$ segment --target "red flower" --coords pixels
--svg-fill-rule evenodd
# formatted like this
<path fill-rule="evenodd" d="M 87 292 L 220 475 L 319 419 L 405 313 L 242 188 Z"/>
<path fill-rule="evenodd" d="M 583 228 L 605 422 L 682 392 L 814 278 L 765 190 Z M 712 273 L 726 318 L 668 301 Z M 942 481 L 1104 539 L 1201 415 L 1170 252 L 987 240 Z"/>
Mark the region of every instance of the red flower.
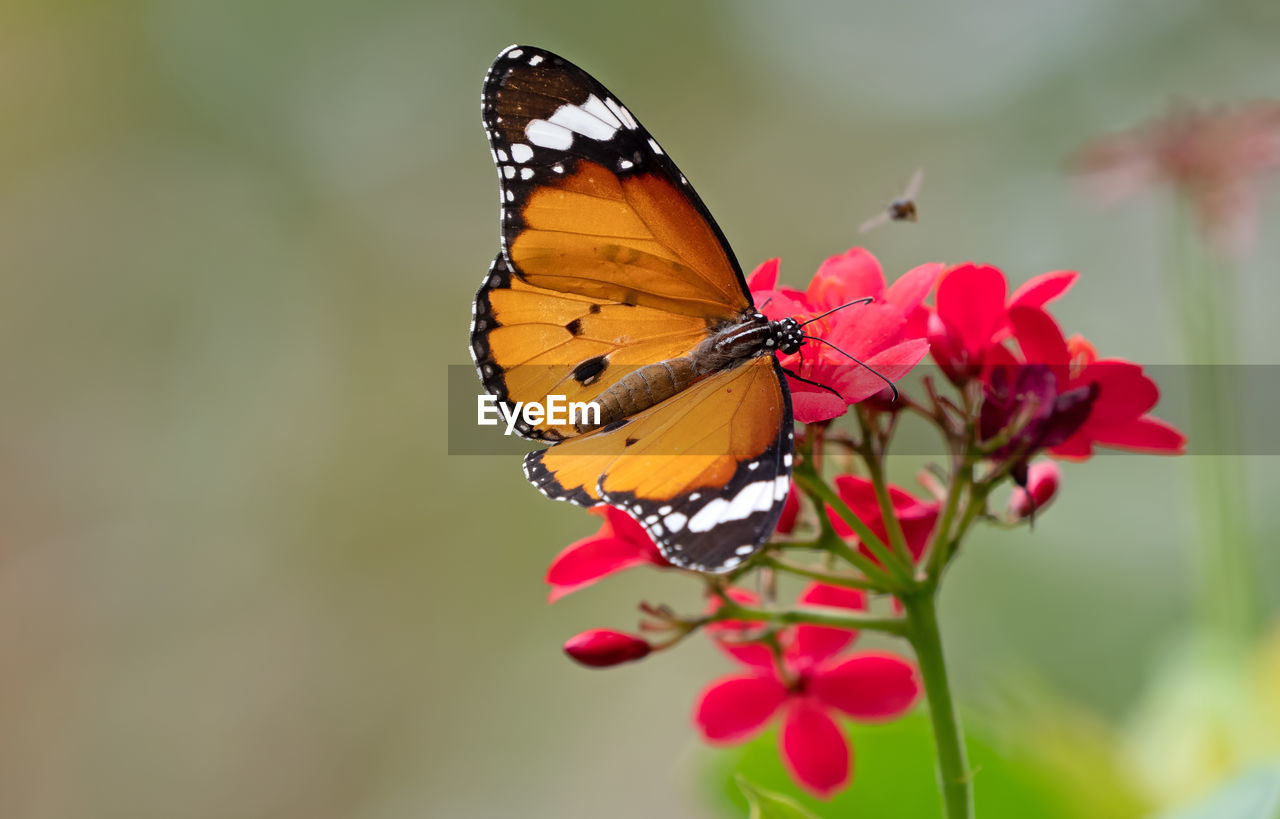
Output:
<path fill-rule="evenodd" d="M 936 523 L 941 504 L 937 500 L 923 501 L 897 486 L 889 485 L 889 492 L 894 511 L 902 527 L 909 551 L 916 560 L 923 554 Z M 887 545 L 889 540 L 884 520 L 871 481 L 862 477 L 851 475 L 838 475 L 835 479 L 837 493 L 849 508 Z M 838 534 L 847 538 L 853 535 L 852 529 L 828 506 L 827 513 Z M 870 558 L 871 554 L 863 544 L 859 549 Z"/>
<path fill-rule="evenodd" d="M 870 304 L 850 306 L 810 325 L 805 331 L 832 344 L 868 365 L 864 368 L 822 342 L 808 341 L 799 354 L 781 357 L 783 366 L 810 380 L 824 384 L 839 392 L 839 396 L 793 378 L 789 379 L 796 419 L 804 424 L 827 420 L 846 413 L 848 406 L 879 393 L 885 385 L 876 372 L 894 382 L 902 377 L 929 352 L 925 336 L 926 311 L 922 305 L 942 267 L 929 263 L 907 272 L 888 288 L 876 257 L 860 247 L 830 258 L 822 263 L 806 291 L 776 287 L 778 260 L 766 261 L 747 278 L 756 303 L 769 318 L 796 317 L 800 322 L 863 297 L 874 299 Z"/>
<path fill-rule="evenodd" d="M 948 377 L 958 385 L 982 374 L 1008 333 L 1010 311 L 1017 307 L 1041 307 L 1065 293 L 1079 276 L 1075 271 L 1055 271 L 1035 277 L 1020 287 L 1006 303 L 1007 283 L 1004 274 L 994 266 L 965 263 L 945 272 L 938 284 L 934 310 L 928 317 L 928 336 L 933 357 Z"/>
<path fill-rule="evenodd" d="M 1042 512 L 1056 496 L 1061 479 L 1059 466 L 1052 461 L 1041 461 L 1029 466 L 1026 489 L 1015 487 L 1009 499 L 1008 506 L 1009 516 L 1015 520 L 1021 520 Z"/>
<path fill-rule="evenodd" d="M 572 543 L 553 560 L 546 573 L 545 580 L 552 587 L 547 602 L 553 602 L 562 597 L 612 574 L 646 563 L 662 567 L 669 565 L 661 556 L 655 544 L 642 527 L 626 513 L 612 507 L 602 506 L 588 510 L 605 518 L 603 525 L 595 535 Z"/>
<path fill-rule="evenodd" d="M 887 721 L 901 716 L 914 705 L 922 689 L 914 666 L 893 653 L 872 651 L 836 656 L 856 638 L 855 631 L 804 625 L 782 630 L 777 637 L 782 647 L 781 662 L 776 664 L 769 648 L 756 644 L 763 651 L 732 653 L 748 670 L 719 678 L 703 690 L 694 708 L 694 722 L 708 742 L 730 744 L 744 741 L 761 730 L 779 713 L 783 726 L 779 736 L 782 757 L 793 777 L 805 788 L 824 799 L 848 784 L 851 770 L 851 750 L 835 718 L 841 714 L 866 722 Z M 799 598 L 799 603 L 861 609 L 866 604 L 859 591 L 812 584 Z M 715 633 L 719 640 L 757 624 L 738 624 Z"/>
<path fill-rule="evenodd" d="M 621 632 L 604 629 L 593 629 L 576 635 L 564 644 L 563 649 L 568 656 L 583 665 L 591 667 L 607 667 L 643 658 L 651 652 L 651 646 L 642 638 Z"/>
<path fill-rule="evenodd" d="M 1081 337 L 1066 340 L 1054 320 L 1041 308 L 1021 307 L 1010 311 L 1010 325 L 1023 357 L 1022 363 L 1048 364 L 1057 378 L 1059 395 L 1085 388 L 1097 393 L 1089 413 L 1072 435 L 1048 447 L 1050 453 L 1061 457 L 1086 458 L 1092 455 L 1094 445 L 1155 454 L 1180 454 L 1185 451 L 1186 438 L 1178 429 L 1146 413 L 1158 402 L 1159 389 L 1138 364 L 1119 359 L 1099 359 L 1093 346 Z M 1016 367 L 1019 361 L 1009 354 Z"/>
<path fill-rule="evenodd" d="M 1173 182 L 1196 206 L 1200 229 L 1221 249 L 1235 253 L 1252 243 L 1257 226 L 1258 196 L 1251 182 L 1263 173 L 1280 168 L 1280 101 L 1261 101 L 1233 107 L 1224 106 L 1200 108 L 1183 105 L 1132 130 L 1096 139 L 1078 152 L 1072 162 L 1076 170 L 1086 175 L 1102 201 L 1116 201 L 1146 187 L 1165 181 Z"/>

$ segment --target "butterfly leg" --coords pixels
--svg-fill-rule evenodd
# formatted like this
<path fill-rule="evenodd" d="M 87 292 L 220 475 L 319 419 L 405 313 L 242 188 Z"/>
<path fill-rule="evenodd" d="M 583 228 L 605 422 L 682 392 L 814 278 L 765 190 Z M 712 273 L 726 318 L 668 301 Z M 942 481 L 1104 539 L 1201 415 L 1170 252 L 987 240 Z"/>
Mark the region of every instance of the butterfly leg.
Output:
<path fill-rule="evenodd" d="M 823 389 L 829 392 L 843 400 L 843 396 L 835 389 L 827 385 L 808 379 L 793 371 L 784 367 L 782 369 L 790 376 L 800 381 Z"/>

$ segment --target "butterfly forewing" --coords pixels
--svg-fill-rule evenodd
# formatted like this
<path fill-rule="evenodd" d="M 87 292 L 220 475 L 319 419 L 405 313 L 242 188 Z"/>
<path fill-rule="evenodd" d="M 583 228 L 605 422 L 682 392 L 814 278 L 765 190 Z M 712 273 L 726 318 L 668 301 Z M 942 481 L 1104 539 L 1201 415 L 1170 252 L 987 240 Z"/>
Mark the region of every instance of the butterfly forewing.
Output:
<path fill-rule="evenodd" d="M 535 287 L 512 274 L 503 254 L 498 254 L 476 299 L 471 344 L 473 357 L 485 388 L 514 412 L 514 402 L 545 402 L 547 395 L 563 395 L 568 402 L 591 402 L 630 371 L 650 363 L 681 356 L 707 336 L 707 321 L 700 317 L 663 311 L 655 308 L 604 301 L 582 294 Z M 523 437 L 553 441 L 578 434 L 572 426 L 542 423 L 529 426 L 520 421 L 515 428 Z"/>
<path fill-rule="evenodd" d="M 618 99 L 587 73 L 555 54 L 526 46 L 514 46 L 501 53 L 486 76 L 483 97 L 484 120 L 497 168 L 501 191 L 503 249 L 514 270 L 531 284 L 553 290 L 570 290 L 618 303 L 641 304 L 690 315 L 730 318 L 751 307 L 750 295 L 735 258 L 714 220 L 672 160 Z"/>

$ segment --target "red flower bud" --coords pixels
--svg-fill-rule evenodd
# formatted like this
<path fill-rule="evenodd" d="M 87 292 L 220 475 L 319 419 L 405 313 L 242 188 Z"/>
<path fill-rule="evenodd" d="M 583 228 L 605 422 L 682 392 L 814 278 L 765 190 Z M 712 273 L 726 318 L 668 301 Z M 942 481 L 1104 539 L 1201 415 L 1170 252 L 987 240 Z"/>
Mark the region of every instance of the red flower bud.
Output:
<path fill-rule="evenodd" d="M 593 667 L 607 667 L 630 661 L 639 660 L 651 652 L 651 646 L 642 638 L 621 632 L 605 629 L 593 629 L 581 633 L 571 638 L 564 644 L 563 649 L 568 656 L 582 665 Z"/>
<path fill-rule="evenodd" d="M 1028 471 L 1027 490 L 1015 486 L 1008 505 L 1010 516 L 1016 520 L 1027 518 L 1034 512 L 1041 512 L 1055 496 L 1060 482 L 1060 471 L 1056 463 L 1049 461 L 1042 461 L 1031 465 Z"/>

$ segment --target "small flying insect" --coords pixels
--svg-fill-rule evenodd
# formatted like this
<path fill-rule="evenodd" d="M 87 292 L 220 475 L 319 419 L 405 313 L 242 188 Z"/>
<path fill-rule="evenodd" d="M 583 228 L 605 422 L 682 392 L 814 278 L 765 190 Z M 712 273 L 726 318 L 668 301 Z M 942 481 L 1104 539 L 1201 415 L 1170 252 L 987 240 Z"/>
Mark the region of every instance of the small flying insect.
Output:
<path fill-rule="evenodd" d="M 919 194 L 923 181 L 923 168 L 919 168 L 912 177 L 901 197 L 894 199 L 885 210 L 863 223 L 858 230 L 862 233 L 866 233 L 883 225 L 890 221 L 917 221 L 918 217 L 915 199 Z"/>

